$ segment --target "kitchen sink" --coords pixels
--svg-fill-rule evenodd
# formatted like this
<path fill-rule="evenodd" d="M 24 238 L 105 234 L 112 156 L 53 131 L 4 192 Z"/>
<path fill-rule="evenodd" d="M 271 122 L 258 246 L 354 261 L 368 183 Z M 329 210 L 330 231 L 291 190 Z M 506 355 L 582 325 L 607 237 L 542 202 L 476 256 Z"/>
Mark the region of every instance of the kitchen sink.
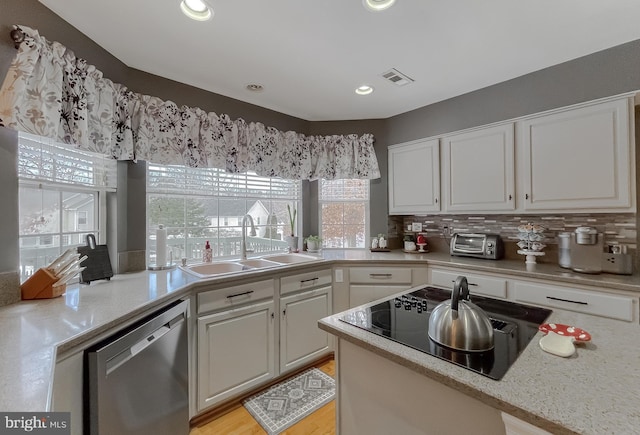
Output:
<path fill-rule="evenodd" d="M 319 258 L 303 254 L 292 253 L 288 254 L 278 254 L 265 256 L 264 258 L 276 262 L 286 264 L 291 264 L 304 262 L 315 261 L 319 260 Z"/>
<path fill-rule="evenodd" d="M 253 269 L 251 267 L 241 264 L 233 262 L 215 262 L 211 263 L 206 263 L 180 267 L 185 271 L 193 274 L 201 278 L 217 275 Z"/>
<path fill-rule="evenodd" d="M 259 258 L 253 259 L 241 260 L 234 262 L 240 264 L 247 266 L 251 268 L 263 268 L 281 266 L 282 263 L 277 262 Z"/>
<path fill-rule="evenodd" d="M 203 263 L 179 267 L 184 271 L 192 274 L 199 278 L 204 278 L 221 275 L 266 268 L 280 267 L 292 264 L 321 260 L 320 258 L 302 254 L 291 253 L 289 254 L 278 254 L 270 255 L 260 258 L 255 258 L 243 260 L 233 260 L 208 263 Z"/>

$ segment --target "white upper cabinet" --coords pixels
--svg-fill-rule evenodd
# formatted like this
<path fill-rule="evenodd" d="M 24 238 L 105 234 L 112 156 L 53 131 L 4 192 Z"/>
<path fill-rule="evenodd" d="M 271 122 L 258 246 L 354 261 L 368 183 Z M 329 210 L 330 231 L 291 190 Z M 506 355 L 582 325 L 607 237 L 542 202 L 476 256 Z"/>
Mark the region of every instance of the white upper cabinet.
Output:
<path fill-rule="evenodd" d="M 533 213 L 636 212 L 634 115 L 632 94 L 625 94 L 491 125 L 467 130 L 436 138 L 426 138 L 389 147 L 389 214 L 474 213 Z"/>
<path fill-rule="evenodd" d="M 519 177 L 521 181 L 520 199 L 524 211 L 635 211 L 634 190 L 635 177 L 633 137 L 632 102 L 631 98 L 622 98 L 556 112 L 523 120 L 518 123 L 519 133 Z"/>
<path fill-rule="evenodd" d="M 445 137 L 442 141 L 443 165 L 443 186 L 446 212 L 490 211 L 515 210 L 515 172 L 514 149 L 514 123 L 503 124 Z"/>
<path fill-rule="evenodd" d="M 389 214 L 417 214 L 431 212 L 436 212 L 440 210 L 440 167 L 439 140 L 422 140 L 391 146 L 388 151 L 389 177 Z"/>

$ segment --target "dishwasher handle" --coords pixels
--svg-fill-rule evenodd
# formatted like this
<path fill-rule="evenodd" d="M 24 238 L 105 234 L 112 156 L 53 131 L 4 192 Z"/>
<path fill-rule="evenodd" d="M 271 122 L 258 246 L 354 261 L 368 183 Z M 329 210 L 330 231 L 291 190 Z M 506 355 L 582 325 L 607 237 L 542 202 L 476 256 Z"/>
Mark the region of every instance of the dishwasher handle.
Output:
<path fill-rule="evenodd" d="M 181 313 L 170 321 L 166 323 L 134 344 L 106 362 L 106 374 L 108 375 L 142 351 L 171 331 L 175 327 L 183 323 L 185 319 L 185 313 Z"/>

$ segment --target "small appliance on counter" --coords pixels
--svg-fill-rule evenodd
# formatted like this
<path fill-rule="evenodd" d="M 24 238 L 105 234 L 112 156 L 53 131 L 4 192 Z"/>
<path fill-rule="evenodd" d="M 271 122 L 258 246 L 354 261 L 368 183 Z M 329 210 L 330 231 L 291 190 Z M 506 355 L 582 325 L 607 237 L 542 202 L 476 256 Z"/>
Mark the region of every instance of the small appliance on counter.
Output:
<path fill-rule="evenodd" d="M 452 238 L 450 244 L 450 254 L 454 256 L 463 256 L 487 259 L 497 260 L 502 258 L 504 254 L 504 246 L 500 235 L 496 234 L 455 233 Z"/>
<path fill-rule="evenodd" d="M 570 245 L 571 269 L 577 272 L 596 274 L 602 272 L 603 233 L 598 233 L 595 228 L 589 227 L 579 227 L 571 234 Z"/>
<path fill-rule="evenodd" d="M 628 254 L 626 245 L 610 244 L 605 253 L 604 248 L 604 235 L 591 227 L 578 227 L 573 233 L 565 232 L 558 234 L 558 262 L 560 267 L 571 269 L 575 272 L 597 274 L 601 272 L 630 275 L 633 271 L 632 255 Z"/>
<path fill-rule="evenodd" d="M 633 274 L 633 264 L 632 255 L 627 252 L 627 246 L 616 244 L 614 245 L 609 245 L 606 252 L 602 253 L 602 271 L 606 273 L 629 275 Z"/>

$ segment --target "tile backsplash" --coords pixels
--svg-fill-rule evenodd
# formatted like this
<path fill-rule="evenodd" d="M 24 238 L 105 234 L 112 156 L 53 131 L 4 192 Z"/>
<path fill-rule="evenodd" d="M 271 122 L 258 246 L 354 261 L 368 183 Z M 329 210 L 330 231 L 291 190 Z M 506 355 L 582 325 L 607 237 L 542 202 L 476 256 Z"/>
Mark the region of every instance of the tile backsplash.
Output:
<path fill-rule="evenodd" d="M 423 231 L 428 238 L 447 239 L 455 232 L 498 233 L 506 243 L 511 242 L 515 244 L 518 240 L 518 226 L 530 222 L 541 225 L 546 229 L 544 242 L 549 248 L 557 249 L 557 234 L 561 232 L 573 232 L 578 226 L 587 226 L 594 227 L 605 236 L 605 243 L 617 243 L 627 245 L 630 250 L 635 251 L 637 243 L 637 222 L 635 213 L 623 213 L 619 214 L 579 214 L 557 215 L 440 215 L 414 216 L 389 216 L 389 238 L 396 238 L 401 241 L 408 226 L 415 222 L 422 223 Z"/>

